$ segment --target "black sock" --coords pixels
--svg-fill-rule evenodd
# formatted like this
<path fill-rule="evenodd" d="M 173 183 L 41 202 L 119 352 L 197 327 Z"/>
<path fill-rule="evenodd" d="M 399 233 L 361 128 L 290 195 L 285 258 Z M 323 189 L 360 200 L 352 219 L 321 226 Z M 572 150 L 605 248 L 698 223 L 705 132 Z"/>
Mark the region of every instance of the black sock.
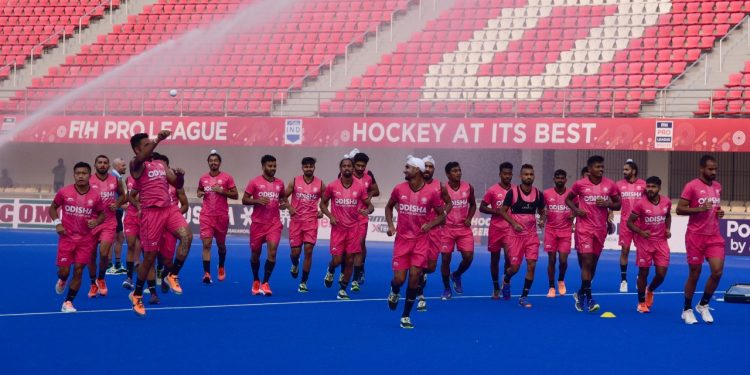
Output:
<path fill-rule="evenodd" d="M 310 271 L 302 271 L 302 282 L 305 283 L 307 282 L 307 278 L 310 277 Z"/>
<path fill-rule="evenodd" d="M 105 278 L 106 269 L 99 269 L 97 276 L 97 279 L 102 280 Z"/>
<path fill-rule="evenodd" d="M 90 277 L 91 286 L 92 285 L 96 285 L 96 277 Z"/>
<path fill-rule="evenodd" d="M 251 259 L 251 268 L 253 275 L 253 280 L 255 281 L 259 281 L 259 275 L 260 261 L 254 262 Z"/>
<path fill-rule="evenodd" d="M 275 262 L 272 262 L 268 260 L 266 260 L 264 266 L 264 272 L 263 283 L 267 283 L 269 280 L 275 266 Z"/>
<path fill-rule="evenodd" d="M 689 298 L 685 297 L 684 300 L 684 304 L 683 309 L 686 310 L 692 309 L 692 298 Z"/>
<path fill-rule="evenodd" d="M 395 294 L 399 294 L 401 288 L 392 281 L 391 284 L 391 292 Z"/>
<path fill-rule="evenodd" d="M 181 269 L 184 264 L 184 262 L 183 260 L 175 259 L 174 263 L 169 273 L 176 276 L 178 275 Z"/>
<path fill-rule="evenodd" d="M 362 266 L 354 266 L 353 275 L 353 280 L 354 280 L 358 281 L 361 277 L 364 271 L 364 267 Z"/>
<path fill-rule="evenodd" d="M 419 286 L 417 290 L 417 295 L 421 296 L 424 295 L 424 289 L 426 285 L 427 281 L 427 274 L 425 273 L 423 273 L 421 278 Z"/>
<path fill-rule="evenodd" d="M 402 317 L 409 317 L 411 311 L 417 296 L 418 290 L 414 288 L 407 288 L 406 293 L 406 298 L 403 312 Z"/>
<path fill-rule="evenodd" d="M 348 280 L 342 280 L 344 281 L 340 282 L 339 281 L 340 289 L 345 291 L 348 285 Z"/>
<path fill-rule="evenodd" d="M 300 266 L 299 265 L 299 262 L 300 258 L 298 257 L 292 257 L 291 260 L 292 264 L 296 267 Z"/>
<path fill-rule="evenodd" d="M 554 281 L 555 280 L 551 279 L 549 281 L 549 288 L 554 288 L 555 286 Z"/>
<path fill-rule="evenodd" d="M 493 288 L 496 290 L 500 289 L 499 282 L 497 279 L 493 279 L 492 282 L 493 284 Z"/>
<path fill-rule="evenodd" d="M 221 252 L 221 251 L 218 253 L 219 257 L 219 267 L 223 268 L 225 264 L 226 256 L 226 251 Z"/>
<path fill-rule="evenodd" d="M 627 265 L 620 265 L 621 281 L 626 281 L 627 279 Z"/>
<path fill-rule="evenodd" d="M 450 275 L 441 275 L 443 284 L 445 289 L 449 289 L 450 287 Z"/>
<path fill-rule="evenodd" d="M 148 288 L 152 295 L 156 295 L 156 281 L 154 280 L 147 280 L 147 284 Z"/>
<path fill-rule="evenodd" d="M 345 268 L 345 263 L 343 260 L 342 263 L 340 265 L 340 271 L 343 275 Z"/>
<path fill-rule="evenodd" d="M 113 267 L 113 264 L 112 263 L 108 263 L 107 268 L 108 269 Z"/>
<path fill-rule="evenodd" d="M 132 279 L 134 270 L 134 262 L 126 262 L 127 276 L 127 277 Z"/>
<path fill-rule="evenodd" d="M 522 293 L 522 297 L 527 297 L 529 293 L 530 288 L 533 282 L 533 280 L 525 279 L 524 282 L 524 287 Z"/>
<path fill-rule="evenodd" d="M 469 268 L 470 264 L 470 263 L 461 261 L 456 271 L 454 272 L 455 276 L 459 276 L 459 277 Z"/>
<path fill-rule="evenodd" d="M 645 290 L 644 292 L 638 291 L 638 299 L 639 303 L 645 303 Z"/>
<path fill-rule="evenodd" d="M 585 295 L 587 298 L 591 299 L 591 280 L 584 280 L 583 279 L 581 288 L 580 293 Z"/>
<path fill-rule="evenodd" d="M 336 266 L 329 266 L 327 270 L 328 272 L 329 273 L 335 275 L 336 268 L 334 267 Z M 343 269 L 342 267 L 342 271 L 343 273 Z"/>
<path fill-rule="evenodd" d="M 142 296 L 143 292 L 144 284 L 145 284 L 145 280 L 141 280 L 140 278 L 136 280 L 136 284 L 134 294 L 136 296 Z"/>
<path fill-rule="evenodd" d="M 203 267 L 204 273 L 210 273 L 210 261 L 203 261 Z"/>
<path fill-rule="evenodd" d="M 117 258 L 115 264 L 115 268 L 120 269 L 122 267 L 121 260 L 122 259 Z"/>
<path fill-rule="evenodd" d="M 65 301 L 68 301 L 72 302 L 75 298 L 78 292 L 78 290 L 74 290 L 70 288 L 69 287 L 68 292 Z"/>
<path fill-rule="evenodd" d="M 711 299 L 711 295 L 706 295 L 708 294 L 704 293 L 699 303 L 701 305 L 705 305 L 709 304 L 709 303 Z"/>
<path fill-rule="evenodd" d="M 511 280 L 510 279 L 510 278 L 507 274 L 503 276 L 503 280 L 504 284 L 508 284 L 509 285 Z"/>

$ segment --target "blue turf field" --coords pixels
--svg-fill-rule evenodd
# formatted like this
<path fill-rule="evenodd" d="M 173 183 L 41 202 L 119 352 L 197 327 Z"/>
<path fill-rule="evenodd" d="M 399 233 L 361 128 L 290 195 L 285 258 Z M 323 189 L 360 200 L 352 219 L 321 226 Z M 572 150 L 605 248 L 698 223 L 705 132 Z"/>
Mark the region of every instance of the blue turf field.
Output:
<path fill-rule="evenodd" d="M 389 246 L 370 243 L 366 283 L 360 293 L 349 293 L 354 300 L 341 302 L 335 299 L 336 288 L 326 289 L 322 281 L 329 256 L 326 242 L 318 244 L 309 283 L 310 293 L 299 294 L 289 272 L 288 245 L 280 247 L 277 266 L 271 281 L 274 297 L 250 296 L 249 252 L 246 237 L 229 237 L 228 280 L 208 287 L 201 285 L 200 246 L 196 240 L 181 277 L 185 292 L 182 296 L 164 295 L 160 307 L 148 307 L 147 318 L 139 318 L 131 311 L 126 291 L 120 285 L 125 276 L 108 276 L 109 296 L 89 299 L 85 296 L 89 283 L 86 277 L 75 304 L 80 313 L 64 315 L 58 312 L 63 298 L 54 293 L 56 236 L 52 233 L 2 230 L 0 234 L 1 273 L 5 280 L 0 315 L 0 354 L 3 374 L 97 372 L 132 373 L 136 370 L 164 373 L 299 373 L 504 373 L 585 373 L 589 374 L 676 373 L 746 374 L 745 357 L 750 339 L 750 306 L 713 301 L 715 324 L 686 326 L 679 319 L 683 299 L 681 292 L 687 271 L 683 255 L 673 256 L 670 271 L 650 315 L 637 314 L 635 293 L 624 295 L 616 292 L 619 282 L 618 253 L 608 252 L 603 255 L 593 289 L 603 311 L 612 311 L 617 317 L 612 320 L 574 310 L 571 296 L 546 299 L 546 255 L 541 255 L 533 291 L 531 311 L 518 306 L 516 297 L 522 285 L 523 269 L 514 279 L 512 301 L 494 301 L 488 297 L 491 291 L 487 252 L 479 248 L 473 265 L 464 278 L 465 296 L 440 302 L 441 285 L 439 274 L 432 275 L 428 284 L 429 312 L 412 314 L 415 330 L 402 330 L 398 325 L 402 303 L 396 313 L 388 310 L 385 299 L 391 277 Z M 733 282 L 750 282 L 750 258 L 729 258 L 719 291 L 723 291 Z M 569 290 L 579 287 L 578 268 L 572 256 L 567 279 Z M 629 267 L 631 293 L 635 288 L 635 268 Z M 706 267 L 698 289 L 702 290 L 707 271 Z"/>

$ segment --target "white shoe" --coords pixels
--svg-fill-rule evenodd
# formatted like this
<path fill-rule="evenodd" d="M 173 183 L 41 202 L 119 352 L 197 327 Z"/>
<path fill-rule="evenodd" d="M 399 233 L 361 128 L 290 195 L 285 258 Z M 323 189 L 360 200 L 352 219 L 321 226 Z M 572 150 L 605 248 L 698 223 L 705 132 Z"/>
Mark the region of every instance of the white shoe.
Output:
<path fill-rule="evenodd" d="M 697 304 L 695 309 L 701 316 L 702 320 L 706 323 L 710 324 L 714 322 L 714 320 L 711 313 L 710 312 L 710 308 L 708 304 L 704 305 Z"/>
<path fill-rule="evenodd" d="M 627 293 L 628 291 L 628 285 L 627 281 L 623 281 L 625 280 L 621 281 L 619 291 L 621 293 Z"/>
<path fill-rule="evenodd" d="M 113 275 L 117 274 L 117 270 L 114 266 L 110 266 L 112 267 L 107 268 L 105 272 L 106 275 Z"/>
<path fill-rule="evenodd" d="M 688 325 L 696 324 L 697 320 L 694 314 L 692 309 L 687 309 L 689 310 L 684 310 L 681 315 L 681 319 Z"/>
<path fill-rule="evenodd" d="M 420 297 L 417 304 L 417 311 L 422 312 L 428 311 L 427 310 L 427 304 L 425 299 L 424 296 L 420 296 Z"/>
<path fill-rule="evenodd" d="M 66 282 L 60 279 L 59 278 L 55 286 L 55 290 L 56 294 L 60 295 L 64 292 L 66 284 Z"/>
<path fill-rule="evenodd" d="M 74 307 L 71 301 L 66 301 L 62 304 L 61 311 L 61 312 L 66 313 L 72 313 L 77 311 Z"/>

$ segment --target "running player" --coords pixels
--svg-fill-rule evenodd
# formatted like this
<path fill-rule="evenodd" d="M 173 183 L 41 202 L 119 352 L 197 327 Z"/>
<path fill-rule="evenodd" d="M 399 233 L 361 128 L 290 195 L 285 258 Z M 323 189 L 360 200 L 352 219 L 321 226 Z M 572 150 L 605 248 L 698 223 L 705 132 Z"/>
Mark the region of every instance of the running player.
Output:
<path fill-rule="evenodd" d="M 59 236 L 57 256 L 58 280 L 55 287 L 55 292 L 59 295 L 63 293 L 70 273 L 71 265 L 73 265 L 73 277 L 68 288 L 68 292 L 60 310 L 65 313 L 77 312 L 72 303 L 81 285 L 83 270 L 86 265 L 90 263 L 91 257 L 96 248 L 93 230 L 106 219 L 104 212 L 108 210 L 98 191 L 90 187 L 91 168 L 89 164 L 80 161 L 74 167 L 74 177 L 75 183 L 58 190 L 49 208 L 49 214 Z M 59 208 L 62 214 L 57 214 Z"/>
<path fill-rule="evenodd" d="M 130 290 L 134 290 L 134 284 L 132 280 L 136 264 L 141 256 L 140 229 L 140 204 L 138 201 L 138 192 L 135 188 L 135 179 L 131 176 L 127 176 L 126 183 L 127 194 L 129 203 L 125 213 L 123 222 L 126 242 L 127 243 L 126 264 L 126 279 L 122 284 L 123 288 Z"/>
<path fill-rule="evenodd" d="M 325 286 L 329 288 L 333 285 L 335 268 L 344 263 L 343 277 L 339 278 L 340 289 L 337 295 L 337 299 L 344 300 L 350 299 L 346 292 L 347 287 L 353 271 L 356 258 L 361 257 L 361 245 L 360 238 L 363 234 L 361 233 L 360 218 L 371 214 L 374 209 L 367 194 L 367 189 L 359 182 L 352 178 L 354 166 L 351 159 L 342 159 L 340 163 L 340 177 L 328 184 L 320 202 L 321 212 L 328 217 L 331 225 L 331 235 L 330 248 L 331 258 L 324 281 Z M 327 208 L 330 200 L 332 209 Z"/>
<path fill-rule="evenodd" d="M 380 195 L 379 187 L 372 172 L 366 168 L 370 160 L 369 156 L 355 149 L 351 152 L 355 152 L 351 159 L 354 161 L 354 170 L 353 177 L 365 186 L 368 192 L 368 196 L 372 199 Z M 355 266 L 358 270 L 354 275 L 354 280 L 357 281 L 357 286 L 365 283 L 365 263 L 367 254 L 366 237 L 368 230 L 369 217 L 364 217 L 360 219 L 360 225 L 362 228 L 361 246 L 362 250 L 361 264 L 358 260 L 355 260 Z"/>
<path fill-rule="evenodd" d="M 620 264 L 621 284 L 620 282 L 619 293 L 628 293 L 627 273 L 628 257 L 633 239 L 633 233 L 627 224 L 631 210 L 635 203 L 641 199 L 646 188 L 646 182 L 638 177 L 638 166 L 632 159 L 628 159 L 623 166 L 623 179 L 617 182 L 622 204 L 619 231 L 619 238 L 618 243 L 621 247 Z"/>
<path fill-rule="evenodd" d="M 253 205 L 250 229 L 251 266 L 253 276 L 252 295 L 260 295 L 271 296 L 272 292 L 269 283 L 270 278 L 276 263 L 276 255 L 283 228 L 280 217 L 280 211 L 282 204 L 286 207 L 285 189 L 283 181 L 274 177 L 277 169 L 276 158 L 270 155 L 264 155 L 261 159 L 263 173 L 248 182 L 242 200 L 242 205 Z M 260 259 L 263 243 L 267 244 L 267 259 L 264 266 L 264 275 L 262 284 L 259 277 Z"/>
<path fill-rule="evenodd" d="M 135 313 L 144 317 L 146 311 L 142 300 L 143 288 L 149 271 L 153 269 L 159 248 L 160 242 L 165 231 L 175 234 L 180 238 L 180 248 L 177 253 L 177 257 L 166 278 L 171 289 L 177 294 L 183 294 L 178 275 L 188 254 L 192 239 L 192 233 L 184 217 L 171 207 L 168 186 L 172 185 L 181 190 L 184 184 L 184 171 L 180 169 L 173 170 L 160 161 L 151 159 L 154 150 L 158 144 L 168 138 L 171 133 L 167 130 L 162 130 L 158 135 L 155 141 L 151 141 L 146 133 L 140 133 L 131 137 L 131 147 L 136 155 L 130 164 L 131 174 L 135 180 L 134 190 L 139 190 L 140 212 L 140 237 L 144 253 L 143 260 L 138 270 L 135 291 L 129 294 Z"/>
<path fill-rule="evenodd" d="M 543 229 L 545 218 L 545 206 L 543 194 L 533 186 L 535 176 L 533 166 L 525 163 L 521 167 L 520 174 L 521 184 L 517 186 L 506 194 L 500 214 L 509 223 L 512 229 L 509 235 L 509 251 L 510 265 L 505 271 L 502 290 L 503 299 L 509 300 L 511 296 L 510 283 L 512 277 L 519 271 L 522 261 L 526 257 L 527 267 L 523 291 L 519 301 L 519 306 L 527 308 L 533 307 L 528 300 L 528 294 L 534 278 L 535 268 L 538 257 L 540 244 L 536 229 L 537 225 Z M 539 220 L 535 217 L 539 214 Z"/>
<path fill-rule="evenodd" d="M 590 313 L 596 311 L 601 307 L 595 302 L 592 296 L 591 286 L 596 267 L 604 245 L 608 230 L 607 221 L 610 209 L 615 210 L 620 209 L 620 198 L 618 189 L 615 183 L 604 176 L 604 158 L 595 154 L 587 160 L 587 168 L 589 176 L 575 182 L 566 198 L 566 203 L 572 210 L 576 217 L 576 234 L 579 241 L 577 245 L 581 268 L 581 287 L 574 295 L 576 309 L 581 312 L 586 307 Z"/>
<path fill-rule="evenodd" d="M 443 243 L 445 235 L 445 225 L 441 224 L 432 228 L 428 234 L 428 247 L 427 266 L 423 272 L 418 293 L 417 311 L 422 312 L 427 311 L 427 306 L 424 291 L 427 281 L 427 275 L 434 273 L 437 267 L 437 263 Z M 435 170 L 435 162 L 433 157 L 429 155 L 422 159 L 425 164 L 425 171 L 423 175 L 426 188 L 433 189 L 440 194 L 445 204 L 445 211 L 448 212 L 451 206 L 451 200 L 446 188 L 439 180 L 433 178 Z M 434 212 L 430 212 L 428 216 L 428 221 L 433 220 L 435 216 Z"/>
<path fill-rule="evenodd" d="M 571 242 L 573 218 L 570 208 L 565 203 L 565 199 L 569 192 L 566 187 L 567 181 L 567 171 L 559 169 L 554 172 L 554 187 L 543 191 L 544 200 L 546 205 L 546 221 L 544 231 L 544 248 L 548 256 L 548 265 L 547 269 L 549 285 L 547 297 L 552 298 L 556 297 L 555 282 L 555 268 L 557 255 L 559 252 L 559 274 L 557 280 L 557 290 L 562 297 L 566 294 L 565 276 L 568 265 L 568 258 L 571 251 Z"/>
<path fill-rule="evenodd" d="M 508 252 L 508 235 L 511 229 L 507 221 L 502 218 L 500 211 L 505 198 L 506 193 L 511 190 L 513 186 L 511 183 L 513 171 L 513 165 L 508 162 L 503 162 L 499 167 L 499 174 L 500 180 L 498 184 L 494 184 L 487 190 L 479 207 L 480 212 L 491 215 L 488 237 L 488 250 L 491 256 L 490 263 L 490 268 L 493 286 L 492 299 L 499 299 L 501 292 L 499 282 L 499 266 L 501 250 L 505 249 L 503 269 L 505 271 L 509 265 Z"/>
<path fill-rule="evenodd" d="M 646 180 L 646 199 L 639 199 L 633 206 L 627 222 L 629 229 L 636 234 L 634 240 L 637 249 L 636 256 L 636 263 L 639 268 L 637 281 L 638 299 L 637 311 L 641 313 L 649 313 L 654 301 L 654 292 L 663 282 L 668 268 L 670 257 L 670 249 L 667 241 L 671 236 L 671 202 L 668 197 L 659 194 L 661 187 L 661 179 L 653 175 Z M 652 264 L 656 267 L 656 275 L 647 289 L 647 282 L 649 269 Z"/>
<path fill-rule="evenodd" d="M 408 280 L 404 309 L 400 322 L 401 328 L 410 329 L 414 327 L 410 319 L 410 313 L 416 299 L 423 269 L 427 266 L 428 240 L 428 232 L 445 219 L 442 196 L 436 190 L 427 188 L 423 176 L 425 165 L 423 160 L 409 155 L 406 164 L 404 171 L 406 181 L 394 187 L 385 209 L 385 218 L 388 225 L 387 236 L 396 235 L 392 263 L 394 274 L 388 299 L 388 306 L 392 311 L 396 309 L 400 296 L 400 287 Z M 394 227 L 393 214 L 394 206 L 398 211 L 398 228 Z M 432 210 L 438 215 L 432 221 L 428 221 L 428 216 Z"/>
<path fill-rule="evenodd" d="M 126 273 L 126 269 L 122 267 L 121 259 L 122 251 L 122 247 L 125 241 L 123 221 L 124 211 L 121 205 L 115 213 L 117 224 L 115 239 L 113 247 L 115 262 L 113 263 L 111 257 L 110 259 L 106 274 L 111 275 L 118 275 Z M 125 192 L 127 192 L 126 183 L 126 177 L 127 163 L 121 158 L 115 158 L 112 162 L 113 169 L 112 169 L 111 174 L 116 177 Z M 126 196 L 123 205 L 127 204 L 127 198 Z M 116 198 L 120 199 L 121 195 Z"/>
<path fill-rule="evenodd" d="M 451 202 L 451 209 L 446 213 L 445 236 L 441 249 L 442 257 L 441 272 L 444 289 L 441 299 L 448 301 L 452 296 L 449 280 L 453 282 L 453 286 L 457 294 L 463 294 L 461 278 L 473 261 L 474 251 L 474 240 L 471 223 L 477 208 L 475 197 L 474 188 L 468 183 L 461 181 L 462 171 L 458 162 L 453 161 L 446 164 L 445 169 L 448 180 L 447 189 Z M 450 273 L 450 264 L 454 247 L 461 253 L 462 259 L 456 271 Z"/>
<path fill-rule="evenodd" d="M 90 178 L 90 186 L 101 195 L 102 200 L 107 208 L 104 222 L 93 230 L 93 234 L 99 246 L 99 253 L 98 274 L 97 271 L 96 252 L 93 253 L 89 268 L 89 275 L 92 282 L 88 297 L 93 299 L 97 295 L 106 296 L 108 292 L 105 276 L 110 259 L 110 252 L 115 239 L 117 225 L 116 212 L 126 200 L 125 192 L 119 180 L 110 173 L 110 162 L 108 157 L 104 155 L 98 155 L 94 161 L 95 172 Z"/>
<path fill-rule="evenodd" d="M 225 267 L 226 251 L 226 238 L 229 222 L 229 212 L 228 199 L 238 199 L 238 191 L 232 176 L 220 170 L 222 158 L 215 149 L 211 151 L 207 159 L 209 171 L 199 178 L 197 197 L 203 200 L 200 216 L 200 235 L 203 246 L 202 250 L 203 268 L 204 272 L 203 283 L 211 285 L 210 265 L 212 241 L 215 237 L 219 255 L 218 276 L 218 281 L 224 281 L 226 277 Z"/>
<path fill-rule="evenodd" d="M 713 318 L 709 308 L 709 303 L 718 285 L 722 275 L 724 266 L 724 241 L 719 228 L 719 219 L 724 217 L 724 211 L 720 205 L 721 185 L 715 181 L 718 167 L 716 159 L 709 155 L 704 155 L 700 160 L 700 176 L 686 184 L 680 197 L 676 211 L 677 215 L 690 215 L 685 239 L 689 274 L 685 287 L 685 297 L 682 318 L 686 324 L 693 324 L 697 323 L 692 307 L 692 300 L 701 271 L 704 259 L 708 261 L 711 273 L 705 285 L 703 294 L 699 303 L 695 308 L 705 323 L 713 323 Z"/>
<path fill-rule="evenodd" d="M 297 291 L 303 293 L 308 291 L 307 284 L 311 268 L 313 249 L 317 240 L 318 220 L 324 214 L 318 208 L 321 196 L 325 190 L 322 180 L 315 176 L 316 158 L 306 157 L 301 160 L 301 165 L 303 174 L 294 178 L 288 185 L 284 196 L 291 197 L 289 209 L 290 218 L 289 231 L 289 238 L 291 250 L 290 254 L 292 265 L 290 272 L 293 278 L 297 278 L 299 274 L 299 263 L 303 246 L 305 255 L 302 270 L 302 278 Z"/>

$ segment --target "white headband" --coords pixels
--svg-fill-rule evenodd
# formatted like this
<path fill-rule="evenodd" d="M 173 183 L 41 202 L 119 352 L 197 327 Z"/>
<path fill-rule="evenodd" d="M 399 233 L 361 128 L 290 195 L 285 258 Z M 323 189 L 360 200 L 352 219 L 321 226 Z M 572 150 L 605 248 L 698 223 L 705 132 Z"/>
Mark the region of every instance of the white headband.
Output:
<path fill-rule="evenodd" d="M 424 172 L 426 168 L 425 169 L 425 164 L 423 160 L 410 155 L 407 156 L 406 164 L 413 167 L 420 169 L 420 171 Z"/>
<path fill-rule="evenodd" d="M 435 161 L 433 157 L 430 155 L 427 156 L 421 159 L 423 160 L 425 164 L 427 163 L 431 163 L 434 167 L 435 163 Z"/>
<path fill-rule="evenodd" d="M 344 155 L 344 158 L 352 159 L 356 154 L 360 152 L 357 148 L 352 149 L 349 153 Z"/>

